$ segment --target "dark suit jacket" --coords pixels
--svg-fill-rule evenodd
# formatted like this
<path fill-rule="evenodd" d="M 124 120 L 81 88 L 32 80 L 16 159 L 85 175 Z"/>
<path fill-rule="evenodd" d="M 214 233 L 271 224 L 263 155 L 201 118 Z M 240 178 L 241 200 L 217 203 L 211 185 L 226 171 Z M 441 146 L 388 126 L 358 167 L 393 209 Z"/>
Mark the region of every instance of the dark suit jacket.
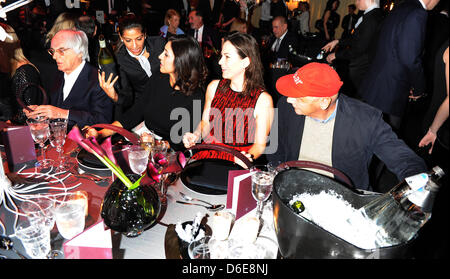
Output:
<path fill-rule="evenodd" d="M 427 12 L 422 6 L 418 0 L 410 0 L 402 3 L 389 14 L 382 24 L 375 57 L 366 77 L 362 83 L 359 93 L 365 101 L 386 113 L 398 116 L 402 116 L 408 102 L 409 89 L 414 88 L 415 95 L 420 95 L 425 93 L 425 79 L 422 64 L 422 54 L 424 46 L 425 33 L 427 17 Z"/>
<path fill-rule="evenodd" d="M 213 46 L 218 50 L 220 49 L 220 46 L 221 44 L 219 36 L 216 30 L 213 28 L 206 25 L 204 25 L 204 27 L 202 35 L 202 44 L 206 44 L 205 43 L 209 44 Z M 194 29 L 190 29 L 187 31 L 187 35 L 194 37 L 195 30 Z"/>
<path fill-rule="evenodd" d="M 125 109 L 130 106 L 143 95 L 149 78 L 144 70 L 140 65 L 137 59 L 130 56 L 127 51 L 125 45 L 122 45 L 116 54 L 118 70 L 119 70 L 120 88 L 118 91 L 119 94 L 117 104 L 121 105 Z M 147 36 L 145 43 L 147 50 L 150 54 L 148 59 L 150 63 L 152 73 L 159 73 L 160 65 L 159 55 L 164 51 L 165 41 L 161 36 Z"/>
<path fill-rule="evenodd" d="M 283 39 L 280 44 L 280 46 L 277 52 L 274 52 L 273 57 L 275 61 L 279 58 L 287 59 L 289 55 L 289 45 L 291 45 L 295 50 L 298 48 L 299 42 L 297 36 L 292 32 L 288 31 Z M 276 39 L 273 35 L 268 45 L 269 48 L 271 49 L 276 40 Z"/>
<path fill-rule="evenodd" d="M 358 189 L 370 190 L 368 168 L 374 154 L 386 164 L 387 168 L 395 174 L 401 180 L 411 175 L 426 171 L 427 167 L 422 159 L 413 152 L 403 141 L 399 139 L 388 124 L 384 122 L 380 111 L 364 103 L 341 94 L 339 100 L 335 122 L 332 149 L 332 167 L 341 171 L 347 175 Z M 300 116 L 296 114 L 291 104 L 286 101 L 287 97 L 282 97 L 278 103 L 278 147 L 276 153 L 268 155 L 269 161 L 275 162 L 279 161 L 283 162 L 298 160 L 305 120 L 305 116 Z M 271 133 L 275 132 L 273 127 Z"/>
<path fill-rule="evenodd" d="M 215 0 L 213 9 L 211 9 L 210 1 L 208 0 L 199 0 L 197 7 L 197 9 L 201 11 L 203 14 L 203 20 L 205 24 L 205 25 L 209 25 L 211 26 L 217 23 L 219 19 L 222 6 L 223 0 Z"/>
<path fill-rule="evenodd" d="M 350 75 L 354 76 L 356 73 L 359 77 L 363 77 L 368 70 L 375 54 L 378 35 L 381 23 L 383 19 L 383 13 L 380 8 L 376 8 L 363 15 L 363 20 L 354 31 L 354 32 L 349 38 L 340 40 L 338 49 L 335 53 L 337 59 L 349 60 L 349 67 Z M 359 78 L 357 81 L 352 80 L 357 87 L 361 81 Z"/>
<path fill-rule="evenodd" d="M 343 17 L 341 25 L 344 31 L 343 32 L 341 38 L 346 38 L 351 35 L 351 30 L 354 29 L 356 23 L 358 19 L 358 15 L 356 14 L 347 14 L 347 15 Z M 349 26 L 350 24 L 350 19 L 352 19 L 351 24 L 351 26 Z"/>
<path fill-rule="evenodd" d="M 68 124 L 69 128 L 76 124 L 81 128 L 87 125 L 92 125 L 100 123 L 112 123 L 113 108 L 113 104 L 111 100 L 99 86 L 97 69 L 88 63 L 86 63 L 79 75 L 67 98 L 63 102 L 63 96 L 64 74 L 60 71 L 55 79 L 55 85 L 53 90 L 50 95 L 50 104 L 57 107 L 69 110 Z"/>

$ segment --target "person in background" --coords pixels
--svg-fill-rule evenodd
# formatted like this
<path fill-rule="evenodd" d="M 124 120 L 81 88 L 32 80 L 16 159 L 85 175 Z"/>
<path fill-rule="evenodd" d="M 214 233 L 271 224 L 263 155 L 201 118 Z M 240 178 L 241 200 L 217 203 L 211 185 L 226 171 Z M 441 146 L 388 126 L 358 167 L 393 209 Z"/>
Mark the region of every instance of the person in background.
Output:
<path fill-rule="evenodd" d="M 204 89 L 207 72 L 205 63 L 201 53 L 201 49 L 198 44 L 193 38 L 182 35 L 178 35 L 169 38 L 162 53 L 158 56 L 161 64 L 160 73 L 154 73 L 150 79 L 151 86 L 146 87 L 146 91 L 142 100 L 138 102 L 130 109 L 131 113 L 124 115 L 112 124 L 126 129 L 130 129 L 134 127 L 142 121 L 144 121 L 146 127 L 165 140 L 169 142 L 170 146 L 176 151 L 184 149 L 181 139 L 180 128 L 182 132 L 191 131 L 199 122 L 195 122 L 195 115 L 201 115 L 201 111 L 204 98 Z M 89 128 L 87 134 L 88 136 L 101 137 L 107 137 L 115 133 L 112 130 L 104 129 L 97 132 L 94 128 Z M 172 120 L 171 115 L 177 112 L 184 113 L 187 109 L 188 121 L 181 119 Z M 147 135 L 142 133 L 142 138 L 145 142 Z M 180 123 L 187 124 L 179 126 Z"/>
<path fill-rule="evenodd" d="M 99 123 L 108 123 L 112 121 L 113 108 L 113 104 L 110 99 L 106 96 L 100 86 L 97 78 L 98 70 L 86 62 L 88 55 L 88 40 L 86 35 L 83 31 L 71 30 L 61 30 L 53 36 L 49 53 L 55 60 L 60 71 L 55 79 L 55 83 L 53 89 L 50 93 L 50 105 L 30 106 L 32 112 L 24 111 L 27 117 L 45 116 L 49 118 L 64 118 L 68 119 L 68 130 L 75 125 L 82 127 Z"/>
<path fill-rule="evenodd" d="M 323 37 L 327 42 L 333 40 L 334 40 L 335 35 L 335 31 L 336 29 L 339 25 L 340 19 L 340 15 L 335 11 L 338 9 L 340 2 L 339 0 L 328 0 L 322 19 L 321 33 Z"/>
<path fill-rule="evenodd" d="M 180 20 L 180 15 L 176 10 L 172 9 L 168 9 L 165 15 L 165 17 L 164 21 L 165 25 L 160 28 L 160 32 L 161 36 L 167 39 L 171 37 L 172 36 L 184 34 L 183 30 L 179 28 Z"/>
<path fill-rule="evenodd" d="M 286 5 L 284 0 L 272 0 L 271 2 L 271 6 L 270 11 L 272 19 L 273 19 L 280 16 L 287 18 L 288 14 L 288 9 Z"/>
<path fill-rule="evenodd" d="M 16 124 L 25 124 L 26 118 L 22 106 L 18 103 L 17 98 L 20 98 L 25 106 L 41 104 L 43 99 L 43 94 L 39 88 L 41 86 L 39 70 L 24 55 L 19 38 L 12 27 L 6 24 L 0 23 L 0 27 L 2 27 L 12 39 L 7 37 L 4 41 L 0 41 L 0 73 L 9 74 L 10 88 L 3 88 L 0 96 L 5 102 L 4 113 L 6 118 Z"/>
<path fill-rule="evenodd" d="M 97 75 L 101 87 L 107 95 L 116 104 L 115 117 L 117 118 L 128 109 L 136 103 L 141 102 L 146 90 L 146 86 L 148 86 L 148 82 L 153 73 L 158 73 L 160 64 L 158 56 L 164 49 L 165 41 L 161 36 L 147 36 L 141 20 L 134 15 L 130 14 L 120 18 L 119 23 L 119 35 L 121 44 L 115 53 L 119 75 L 115 77 L 106 77 L 103 71 Z M 120 76 L 119 86 L 114 86 Z"/>
<path fill-rule="evenodd" d="M 220 29 L 221 29 L 225 31 L 230 31 L 230 27 L 233 22 L 238 18 L 240 18 L 240 3 L 237 3 L 233 0 L 224 0 L 223 5 L 223 7 L 220 15 L 219 20 L 216 26 Z"/>
<path fill-rule="evenodd" d="M 342 38 L 339 40 L 334 40 L 325 45 L 322 49 L 328 52 L 335 50 L 335 51 L 327 55 L 326 59 L 328 63 L 333 63 L 334 59 L 341 60 L 345 60 L 349 61 L 349 76 L 352 83 L 357 92 L 363 79 L 369 68 L 375 54 L 376 50 L 375 48 L 381 23 L 384 17 L 382 11 L 379 7 L 379 0 L 357 0 L 356 3 L 358 9 L 364 11 L 363 17 L 358 22 L 353 33 L 347 38 Z M 339 46 L 337 50 L 335 46 Z"/>
<path fill-rule="evenodd" d="M 47 47 L 50 43 L 54 35 L 61 30 L 68 29 L 75 30 L 76 26 L 77 17 L 78 16 L 73 13 L 68 12 L 64 12 L 60 14 L 59 14 L 55 21 L 54 22 L 51 28 L 46 35 L 45 45 L 46 43 Z"/>
<path fill-rule="evenodd" d="M 236 18 L 231 25 L 229 33 L 230 31 L 230 33 L 234 31 L 235 31 L 243 33 L 249 33 L 249 26 L 248 22 L 243 19 L 239 18 Z"/>
<path fill-rule="evenodd" d="M 267 155 L 270 162 L 283 162 L 299 160 L 312 161 L 324 164 L 339 170 L 348 176 L 356 188 L 364 190 L 374 190 L 369 183 L 369 165 L 374 155 L 381 159 L 400 181 L 406 177 L 427 171 L 427 167 L 424 161 L 418 156 L 401 140 L 397 136 L 383 119 L 381 111 L 355 99 L 339 94 L 339 90 L 343 84 L 335 70 L 326 64 L 314 62 L 301 67 L 295 73 L 281 77 L 276 84 L 276 88 L 283 96 L 278 103 L 278 147 L 275 153 Z"/>
<path fill-rule="evenodd" d="M 219 63 L 222 69 L 223 79 L 219 80 L 213 80 L 208 86 L 205 99 L 205 104 L 201 121 L 193 133 L 186 133 L 183 137 L 184 147 L 189 148 L 201 141 L 213 144 L 225 145 L 242 152 L 251 160 L 259 158 L 264 152 L 273 117 L 273 104 L 271 96 L 265 91 L 262 68 L 257 41 L 250 35 L 237 32 L 225 37 Z M 201 151 L 195 154 L 193 158 L 199 159 L 208 158 L 217 158 L 225 160 L 234 161 L 235 157 L 227 153 L 211 150 L 213 151 Z"/>
<path fill-rule="evenodd" d="M 348 14 L 344 16 L 341 25 L 342 29 L 343 27 L 343 32 L 340 39 L 344 39 L 350 36 L 354 28 L 358 18 L 357 14 L 355 14 L 356 10 L 356 6 L 355 4 L 351 4 L 349 5 L 348 6 Z"/>
<path fill-rule="evenodd" d="M 100 49 L 98 38 L 97 30 L 98 30 L 95 20 L 90 16 L 85 16 L 83 15 L 78 18 L 76 22 L 76 29 L 83 31 L 87 35 L 88 39 L 89 58 L 88 62 L 93 66 L 98 67 L 98 56 Z M 114 54 L 112 47 L 106 39 L 105 41 L 106 45 L 110 52 Z"/>
<path fill-rule="evenodd" d="M 448 153 L 449 145 L 449 139 L 448 122 L 447 120 L 449 116 L 449 53 L 448 40 L 438 53 L 435 65 L 436 71 L 436 76 L 434 80 L 435 86 L 435 91 L 433 94 L 433 101 L 427 114 L 434 113 L 434 117 L 426 133 L 420 141 L 418 145 L 420 148 L 429 145 L 429 154 L 432 154 L 434 145 L 438 136 L 438 131 L 441 136 L 439 141 L 441 145 L 445 147 Z M 442 101 L 438 107 L 437 112 L 436 109 L 437 105 L 442 99 Z M 445 50 L 442 56 L 441 54 L 443 49 Z M 446 95 L 442 93 L 446 91 Z"/>
<path fill-rule="evenodd" d="M 219 37 L 216 31 L 212 28 L 205 24 L 203 20 L 204 14 L 199 10 L 192 10 L 189 16 L 189 23 L 191 29 L 187 31 L 187 34 L 193 37 L 198 41 L 200 45 L 206 44 L 216 49 L 220 49 L 220 42 Z"/>
<path fill-rule="evenodd" d="M 310 19 L 309 4 L 308 2 L 299 2 L 299 10 L 302 12 L 298 15 L 299 25 L 299 30 L 300 32 L 303 36 L 310 32 L 309 23 Z"/>
<path fill-rule="evenodd" d="M 410 0 L 402 3 L 394 8 L 383 21 L 377 42 L 376 53 L 368 70 L 367 74 L 361 83 L 360 89 L 358 93 L 365 102 L 383 111 L 388 122 L 395 130 L 400 130 L 404 114 L 409 100 L 416 100 L 426 94 L 426 85 L 422 61 L 422 57 L 428 13 L 427 11 L 433 9 L 440 0 Z"/>
<path fill-rule="evenodd" d="M 261 8 L 261 13 L 259 25 L 260 27 L 261 34 L 266 34 L 270 33 L 271 27 L 271 22 L 272 18 L 271 13 L 271 0 L 262 0 L 261 2 L 260 0 Z"/>
<path fill-rule="evenodd" d="M 219 19 L 223 3 L 224 0 L 198 0 L 198 3 L 196 9 L 201 12 L 203 16 L 203 20 L 205 25 L 212 27 L 216 25 L 219 21 Z"/>
<path fill-rule="evenodd" d="M 278 16 L 273 19 L 272 24 L 272 29 L 274 37 L 269 41 L 269 45 L 274 55 L 274 61 L 281 59 L 287 59 L 289 54 L 289 44 L 296 50 L 299 42 L 296 35 L 289 31 L 288 30 L 288 24 L 286 18 L 282 16 Z"/>

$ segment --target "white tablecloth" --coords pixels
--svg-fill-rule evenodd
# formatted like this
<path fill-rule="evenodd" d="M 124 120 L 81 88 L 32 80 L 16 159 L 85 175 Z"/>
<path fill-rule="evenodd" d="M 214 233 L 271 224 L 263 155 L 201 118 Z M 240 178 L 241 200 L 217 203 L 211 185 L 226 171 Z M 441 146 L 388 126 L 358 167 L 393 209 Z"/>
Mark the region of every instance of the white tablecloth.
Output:
<path fill-rule="evenodd" d="M 120 242 L 119 251 L 114 251 L 114 257 L 129 259 L 162 259 L 166 258 L 165 253 L 164 243 L 167 227 L 161 224 L 157 224 L 145 231 L 140 236 L 133 238 L 128 238 L 122 235 L 119 240 Z M 207 224 L 210 225 L 214 212 L 209 211 L 205 208 L 199 206 L 187 205 L 176 203 L 176 200 L 183 201 L 179 193 L 180 191 L 192 197 L 202 199 L 214 204 L 219 203 L 226 204 L 226 195 L 206 195 L 195 192 L 184 186 L 179 179 L 175 184 L 168 187 L 168 205 L 163 217 L 159 222 L 167 225 L 171 224 L 175 224 L 179 221 L 183 222 L 188 221 L 193 221 L 197 213 L 208 214 L 209 218 Z M 258 236 L 264 236 L 276 241 L 276 237 L 273 222 L 273 217 L 271 201 L 270 200 L 265 203 L 262 219 L 264 224 Z M 248 213 L 250 216 L 255 214 L 255 210 Z M 244 220 L 242 217 L 236 221 Z"/>

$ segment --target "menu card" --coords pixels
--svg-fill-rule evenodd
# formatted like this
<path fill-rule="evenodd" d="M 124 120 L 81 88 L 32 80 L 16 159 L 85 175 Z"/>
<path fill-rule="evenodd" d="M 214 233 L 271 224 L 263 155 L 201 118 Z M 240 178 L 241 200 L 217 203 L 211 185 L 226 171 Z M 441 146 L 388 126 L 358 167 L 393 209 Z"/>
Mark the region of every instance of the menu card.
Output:
<path fill-rule="evenodd" d="M 70 240 L 66 241 L 63 245 L 64 254 L 66 259 L 112 259 L 112 250 L 111 229 L 105 229 L 104 221 L 100 221 L 87 229 Z"/>
<path fill-rule="evenodd" d="M 251 188 L 252 181 L 251 180 L 251 174 L 249 170 L 234 170 L 228 172 L 228 177 L 227 203 L 226 208 L 229 209 L 235 216 L 235 221 L 249 212 L 256 208 L 257 203 L 255 199 L 253 198 Z"/>
<path fill-rule="evenodd" d="M 25 166 L 28 168 L 33 167 L 36 161 L 36 155 L 34 142 L 32 138 L 30 130 L 28 126 L 11 126 L 3 129 L 2 133 L 8 165 L 9 171 L 15 172 L 19 170 Z"/>

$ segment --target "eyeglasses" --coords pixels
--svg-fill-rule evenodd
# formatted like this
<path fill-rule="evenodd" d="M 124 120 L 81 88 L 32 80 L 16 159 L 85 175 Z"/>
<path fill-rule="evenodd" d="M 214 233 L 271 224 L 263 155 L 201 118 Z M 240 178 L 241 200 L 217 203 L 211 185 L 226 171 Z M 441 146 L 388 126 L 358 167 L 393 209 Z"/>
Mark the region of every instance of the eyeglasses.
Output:
<path fill-rule="evenodd" d="M 55 52 L 62 56 L 64 56 L 65 52 L 66 51 L 70 49 L 71 48 L 63 48 L 55 49 L 51 48 L 46 51 L 52 56 L 56 53 Z"/>

